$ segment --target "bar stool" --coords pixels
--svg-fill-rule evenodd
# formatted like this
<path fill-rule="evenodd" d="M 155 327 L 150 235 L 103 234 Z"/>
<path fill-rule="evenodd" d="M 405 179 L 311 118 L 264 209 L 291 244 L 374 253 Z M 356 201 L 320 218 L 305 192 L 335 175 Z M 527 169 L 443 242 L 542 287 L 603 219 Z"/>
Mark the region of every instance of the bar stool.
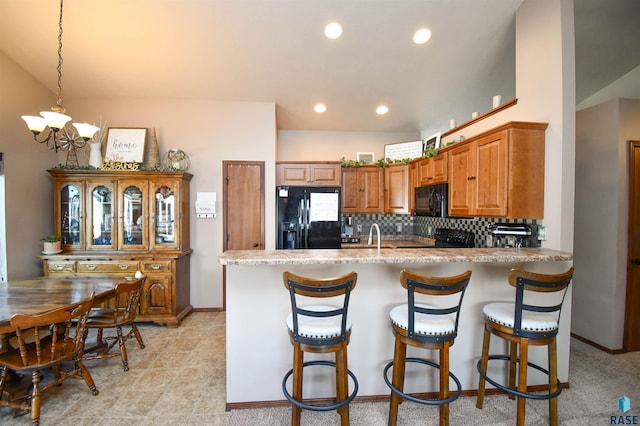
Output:
<path fill-rule="evenodd" d="M 480 375 L 476 408 L 482 409 L 485 391 L 485 381 L 508 394 L 511 400 L 517 395 L 517 425 L 524 425 L 526 399 L 549 400 L 549 424 L 557 425 L 558 410 L 557 399 L 563 388 L 557 377 L 557 355 L 556 342 L 562 305 L 573 274 L 573 267 L 567 271 L 557 274 L 544 274 L 515 269 L 511 270 L 508 277 L 510 285 L 516 288 L 515 303 L 496 302 L 484 306 L 483 311 L 485 322 L 482 355 L 477 364 L 477 368 Z M 527 393 L 527 366 L 529 366 L 549 376 L 549 392 L 544 394 Z M 509 386 L 498 383 L 487 375 L 488 360 L 509 361 Z M 528 348 L 530 346 L 547 346 L 549 370 L 528 361 Z M 491 333 L 510 342 L 509 355 L 488 355 Z M 559 296 L 550 302 L 551 296 L 547 294 L 547 302 L 543 304 L 538 296 L 535 302 L 531 300 L 534 292 L 555 293 Z M 516 388 L 516 366 L 518 372 Z"/>
<path fill-rule="evenodd" d="M 395 338 L 394 360 L 385 366 L 383 374 L 384 379 L 391 392 L 389 419 L 388 424 L 393 426 L 397 424 L 398 406 L 404 399 L 422 404 L 439 406 L 440 425 L 449 425 L 449 404 L 461 395 L 461 386 L 459 380 L 449 369 L 449 349 L 453 344 L 457 333 L 460 309 L 465 291 L 471 276 L 471 270 L 456 276 L 437 277 L 420 274 L 403 269 L 400 276 L 401 285 L 407 290 L 408 303 L 393 308 L 389 313 Z M 405 363 L 420 363 L 439 369 L 439 393 L 437 399 L 420 398 L 404 393 Z M 423 358 L 406 358 L 407 345 L 425 349 L 437 349 L 439 353 L 439 364 Z M 432 296 L 452 296 L 454 300 L 442 298 L 451 307 L 443 308 L 430 305 L 416 303 L 416 293 Z M 450 377 L 456 383 L 457 389 L 452 396 L 449 390 L 449 381 Z M 392 382 L 388 377 L 388 370 L 393 367 Z"/>
<path fill-rule="evenodd" d="M 282 382 L 283 393 L 292 404 L 292 425 L 300 425 L 301 410 L 324 411 L 337 410 L 341 418 L 341 425 L 349 425 L 349 404 L 357 394 L 358 384 L 356 377 L 347 367 L 347 347 L 350 337 L 352 325 L 347 313 L 350 294 L 356 285 L 357 273 L 353 272 L 334 278 L 309 278 L 296 275 L 289 272 L 283 272 L 284 285 L 289 291 L 292 309 L 286 320 L 293 349 L 293 368 L 286 373 Z M 327 405 L 314 404 L 303 402 L 303 368 L 318 365 L 335 367 L 336 392 L 335 403 Z M 317 353 L 335 353 L 335 362 L 320 360 L 304 362 L 304 352 Z M 300 307 L 299 302 L 310 302 L 312 298 L 326 298 L 330 303 L 311 304 Z M 353 381 L 355 389 L 348 395 L 349 375 Z M 288 380 L 292 376 L 292 393 L 288 391 L 286 385 Z"/>

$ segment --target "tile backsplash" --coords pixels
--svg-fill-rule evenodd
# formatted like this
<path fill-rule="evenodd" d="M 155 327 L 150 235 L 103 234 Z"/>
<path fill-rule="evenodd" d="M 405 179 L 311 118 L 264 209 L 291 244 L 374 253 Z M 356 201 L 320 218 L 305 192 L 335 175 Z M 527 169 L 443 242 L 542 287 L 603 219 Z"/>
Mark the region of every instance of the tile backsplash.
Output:
<path fill-rule="evenodd" d="M 542 225 L 541 221 L 534 219 L 473 218 L 440 218 L 402 214 L 343 214 L 343 223 L 347 217 L 352 217 L 353 235 L 368 235 L 371 225 L 376 222 L 380 226 L 381 234 L 388 235 L 404 234 L 429 237 L 433 235 L 434 230 L 441 227 L 469 231 L 475 233 L 475 247 L 504 247 L 507 243 L 504 237 L 499 238 L 491 235 L 490 228 L 494 223 L 509 223 L 528 224 L 532 230 L 532 235 L 525 245 L 531 247 L 539 247 L 541 242 L 536 239 L 538 225 Z M 357 232 L 358 225 L 361 226 L 362 232 Z"/>

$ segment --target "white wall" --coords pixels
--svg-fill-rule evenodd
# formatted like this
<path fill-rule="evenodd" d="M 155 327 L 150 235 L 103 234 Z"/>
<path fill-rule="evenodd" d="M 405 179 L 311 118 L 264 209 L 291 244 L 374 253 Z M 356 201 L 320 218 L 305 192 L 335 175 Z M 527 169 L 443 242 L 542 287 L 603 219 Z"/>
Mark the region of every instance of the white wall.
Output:
<path fill-rule="evenodd" d="M 181 148 L 191 158 L 188 172 L 194 175 L 190 185 L 191 195 L 191 246 L 194 251 L 191 257 L 191 304 L 196 308 L 222 307 L 222 268 L 216 260 L 222 252 L 223 234 L 222 196 L 223 192 L 222 160 L 252 160 L 265 162 L 265 188 L 275 188 L 275 103 L 221 102 L 202 100 L 164 99 L 149 100 L 135 99 L 76 99 L 67 105 L 68 112 L 81 111 L 86 119 L 103 117 L 109 127 L 137 127 L 156 128 L 161 158 L 169 148 Z M 197 192 L 217 192 L 216 219 L 196 219 L 194 207 Z M 275 199 L 266 196 L 265 236 L 268 248 L 274 246 Z"/>
<path fill-rule="evenodd" d="M 16 280 L 42 275 L 42 264 L 36 257 L 42 249 L 40 238 L 53 232 L 53 208 L 52 183 L 46 170 L 58 163 L 56 155 L 45 146 L 36 143 L 20 116 L 35 114 L 42 110 L 49 110 L 55 103 L 55 96 L 35 80 L 4 54 L 0 51 L 0 92 L 2 96 L 0 103 L 0 152 L 4 152 L 5 168 L 4 182 L 5 186 L 4 198 L 0 196 L 0 210 L 4 210 L 5 214 L 6 243 L 7 279 Z"/>
<path fill-rule="evenodd" d="M 525 0 L 516 13 L 516 96 L 518 100 L 516 105 L 464 129 L 445 138 L 445 143 L 463 135 L 468 137 L 510 121 L 549 122 L 546 132 L 545 155 L 545 204 L 543 225 L 547 226 L 547 241 L 543 242 L 543 247 L 568 251 L 573 251 L 573 229 L 575 150 L 575 68 L 573 10 L 573 0 Z"/>
<path fill-rule="evenodd" d="M 357 152 L 374 152 L 376 161 L 384 157 L 384 145 L 402 142 L 420 140 L 420 134 L 416 132 L 357 132 L 323 131 L 278 130 L 278 138 L 277 161 L 313 160 L 318 161 L 339 161 L 342 157 L 352 160 L 357 160 Z"/>
<path fill-rule="evenodd" d="M 574 308 L 572 314 L 572 332 L 610 349 L 621 349 L 623 341 L 627 270 L 628 187 L 628 167 L 629 139 L 640 139 L 640 100 L 624 99 L 615 99 L 577 112 L 576 139 L 575 260 L 575 281 L 580 283 L 580 291 L 573 292 Z"/>

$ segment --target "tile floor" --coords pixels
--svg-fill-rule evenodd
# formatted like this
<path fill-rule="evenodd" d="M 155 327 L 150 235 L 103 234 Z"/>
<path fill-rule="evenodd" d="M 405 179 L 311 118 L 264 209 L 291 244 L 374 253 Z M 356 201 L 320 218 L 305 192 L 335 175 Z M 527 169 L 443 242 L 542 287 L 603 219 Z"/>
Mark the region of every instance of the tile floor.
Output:
<path fill-rule="evenodd" d="M 290 407 L 225 411 L 225 313 L 199 313 L 188 316 L 179 328 L 172 329 L 151 324 L 138 325 L 148 347 L 141 351 L 133 339 L 127 343 L 131 371 L 124 373 L 119 357 L 85 362 L 101 393 L 93 397 L 83 381 L 72 379 L 43 395 L 41 424 L 106 425 L 200 425 L 267 426 L 286 425 L 290 423 Z M 564 426 L 609 425 L 611 416 L 618 415 L 617 401 L 623 394 L 631 398 L 631 410 L 625 414 L 640 416 L 637 406 L 640 398 L 640 352 L 617 355 L 610 355 L 572 338 L 570 361 L 570 388 L 563 391 L 559 401 L 559 423 Z M 510 425 L 515 423 L 515 403 L 502 394 L 486 397 L 483 411 L 475 408 L 475 397 L 461 397 L 451 405 L 451 425 Z M 351 424 L 355 426 L 387 425 L 388 402 L 366 403 L 351 403 Z M 414 425 L 437 424 L 437 409 L 407 402 L 400 406 L 398 425 Z M 527 425 L 547 425 L 547 403 L 543 401 L 527 401 Z M 302 422 L 304 426 L 324 426 L 340 423 L 336 412 L 319 413 L 303 411 Z M 8 407 L 0 407 L 0 425 L 30 425 L 30 414 L 14 419 Z"/>

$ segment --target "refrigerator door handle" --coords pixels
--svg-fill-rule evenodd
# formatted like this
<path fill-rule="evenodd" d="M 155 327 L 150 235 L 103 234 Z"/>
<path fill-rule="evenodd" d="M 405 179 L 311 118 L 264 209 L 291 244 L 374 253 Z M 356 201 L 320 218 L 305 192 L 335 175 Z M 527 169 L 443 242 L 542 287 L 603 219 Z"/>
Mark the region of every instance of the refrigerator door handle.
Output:
<path fill-rule="evenodd" d="M 308 198 L 305 198 L 305 217 L 304 224 L 305 222 L 304 228 L 305 226 L 304 235 L 304 248 L 309 248 L 309 230 L 310 222 L 309 224 L 310 214 L 310 202 Z"/>

